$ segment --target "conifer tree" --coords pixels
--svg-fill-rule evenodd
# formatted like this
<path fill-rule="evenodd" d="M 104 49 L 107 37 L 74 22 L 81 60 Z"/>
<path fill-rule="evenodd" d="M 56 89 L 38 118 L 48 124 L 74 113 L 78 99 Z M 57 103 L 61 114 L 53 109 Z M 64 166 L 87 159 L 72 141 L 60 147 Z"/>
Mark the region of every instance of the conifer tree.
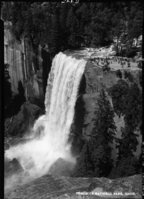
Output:
<path fill-rule="evenodd" d="M 11 21 L 12 17 L 11 19 L 12 15 L 11 17 L 12 9 L 12 2 L 1 2 L 1 15 L 3 20 L 6 21 Z"/>
<path fill-rule="evenodd" d="M 118 69 L 116 72 L 116 76 L 121 79 L 122 79 L 122 74 L 121 70 Z"/>
<path fill-rule="evenodd" d="M 130 86 L 130 87 L 125 98 L 125 100 L 127 103 L 127 105 L 125 109 L 125 116 L 124 118 L 125 122 L 129 127 L 130 128 L 134 131 L 138 127 L 140 120 L 141 122 L 142 114 L 142 93 L 137 83 L 135 82 L 133 82 Z"/>
<path fill-rule="evenodd" d="M 76 44 L 76 30 L 77 32 L 76 27 L 76 17 L 74 13 L 73 7 L 71 7 L 68 13 L 66 24 L 66 28 L 67 26 L 69 36 L 68 37 L 68 43 L 70 47 L 74 47 Z"/>
<path fill-rule="evenodd" d="M 139 136 L 135 132 L 138 128 L 139 124 L 141 120 L 142 112 L 142 101 L 141 91 L 138 86 L 136 82 L 132 82 L 134 83 L 131 83 L 126 94 L 123 99 L 123 103 L 127 105 L 123 107 L 125 107 L 123 110 L 124 119 L 125 123 L 125 127 L 120 129 L 122 133 L 121 138 L 116 139 L 118 151 L 117 164 L 115 169 L 114 167 L 112 172 L 113 177 L 123 177 L 129 175 L 135 174 L 139 172 L 139 160 L 134 157 L 133 153 L 136 152 L 138 143 L 137 137 Z"/>
<path fill-rule="evenodd" d="M 93 175 L 100 176 L 107 176 L 109 173 L 112 166 L 112 162 L 111 155 L 112 149 L 110 145 L 111 144 L 113 143 L 116 128 L 114 120 L 114 112 L 108 100 L 104 90 L 102 90 L 100 94 L 100 96 L 98 100 L 97 105 L 98 106 L 95 112 L 96 117 L 94 121 L 94 124 L 95 126 L 92 132 L 92 139 L 95 147 L 94 150 L 93 156 L 95 165 L 95 169 L 99 169 L 99 172 L 95 171 L 95 174 Z"/>
<path fill-rule="evenodd" d="M 52 26 L 51 35 L 50 48 L 52 56 L 53 57 L 59 52 L 60 48 L 60 30 L 58 16 L 56 10 L 52 18 Z"/>
<path fill-rule="evenodd" d="M 114 110 L 120 118 L 121 115 L 124 115 L 125 109 L 125 108 L 127 105 L 125 99 L 124 101 L 126 94 L 127 96 L 127 94 L 129 87 L 128 83 L 125 80 L 122 79 L 118 80 L 118 82 L 110 88 L 110 94 L 112 98 L 114 109 Z"/>
<path fill-rule="evenodd" d="M 113 168 L 109 176 L 109 178 L 118 178 L 122 177 L 131 176 L 137 173 L 138 161 L 137 157 L 129 155 L 130 156 L 124 157 L 123 157 L 121 161 L 119 163 L 116 168 Z"/>
<path fill-rule="evenodd" d="M 91 146 L 90 148 L 91 142 L 89 141 L 85 141 L 85 143 L 83 147 L 82 151 L 78 159 L 77 160 L 76 166 L 73 174 L 74 177 L 93 177 L 94 165 L 93 158 L 92 160 L 92 155 Z"/>
<path fill-rule="evenodd" d="M 65 4 L 61 6 L 60 15 L 60 28 L 61 42 L 61 46 L 62 50 L 65 50 L 67 47 L 67 42 L 68 32 L 66 26 L 66 22 L 68 10 L 69 8 L 68 9 L 68 5 L 66 2 Z"/>

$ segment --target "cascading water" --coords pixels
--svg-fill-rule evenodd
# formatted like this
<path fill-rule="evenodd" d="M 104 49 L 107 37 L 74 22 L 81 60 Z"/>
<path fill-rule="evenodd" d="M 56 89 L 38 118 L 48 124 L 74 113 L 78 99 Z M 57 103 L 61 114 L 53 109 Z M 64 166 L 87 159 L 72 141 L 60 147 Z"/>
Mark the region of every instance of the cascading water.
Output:
<path fill-rule="evenodd" d="M 75 160 L 72 156 L 70 150 L 70 144 L 68 143 L 68 139 L 71 125 L 73 121 L 74 113 L 74 109 L 77 97 L 78 89 L 80 81 L 86 65 L 86 60 L 83 59 L 79 60 L 66 55 L 60 52 L 58 55 L 56 55 L 53 61 L 51 71 L 49 75 L 48 81 L 45 98 L 45 107 L 46 113 L 38 119 L 35 123 L 31 133 L 31 140 L 26 143 L 11 147 L 10 149 L 5 152 L 5 157 L 12 160 L 15 157 L 20 163 L 23 169 L 29 173 L 32 177 L 36 178 L 41 176 L 47 173 L 52 165 L 57 159 L 62 158 L 74 162 Z"/>

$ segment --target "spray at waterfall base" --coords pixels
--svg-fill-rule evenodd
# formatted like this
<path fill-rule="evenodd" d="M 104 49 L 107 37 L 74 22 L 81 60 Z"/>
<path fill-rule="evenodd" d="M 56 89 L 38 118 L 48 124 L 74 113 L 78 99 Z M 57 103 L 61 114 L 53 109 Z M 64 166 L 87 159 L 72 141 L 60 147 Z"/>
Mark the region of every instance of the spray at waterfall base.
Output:
<path fill-rule="evenodd" d="M 65 160 L 74 164 L 75 163 L 75 159 L 72 155 L 70 150 L 71 146 L 68 142 L 70 131 L 71 125 L 73 121 L 75 104 L 76 103 L 79 86 L 79 84 L 85 68 L 86 62 L 84 59 L 78 60 L 62 53 L 57 54 L 52 63 L 52 67 L 49 75 L 48 80 L 45 98 L 45 107 L 46 113 L 37 120 L 36 121 L 33 128 L 31 132 L 30 139 L 28 142 L 14 146 L 5 152 L 5 157 L 11 160 L 15 157 L 19 162 L 24 171 L 23 176 L 28 176 L 24 178 L 26 179 L 29 175 L 33 179 L 37 178 L 49 172 L 49 170 L 54 163 L 60 158 Z"/>

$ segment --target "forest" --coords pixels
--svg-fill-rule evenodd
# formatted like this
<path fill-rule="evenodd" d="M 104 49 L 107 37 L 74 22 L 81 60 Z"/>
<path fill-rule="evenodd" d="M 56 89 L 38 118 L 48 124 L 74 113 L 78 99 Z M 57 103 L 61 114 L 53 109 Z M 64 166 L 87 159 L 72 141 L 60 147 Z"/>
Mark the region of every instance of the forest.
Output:
<path fill-rule="evenodd" d="M 132 47 L 133 39 L 139 37 L 142 33 L 143 9 L 143 5 L 142 1 L 122 2 L 116 2 L 113 1 L 109 2 L 101 2 L 93 3 L 95 2 L 75 3 L 47 2 L 2 2 L 2 18 L 6 21 L 10 21 L 12 24 L 12 30 L 15 37 L 19 41 L 24 38 L 27 37 L 33 48 L 37 53 L 37 48 L 40 43 L 42 45 L 47 44 L 51 53 L 52 57 L 60 51 L 63 51 L 67 49 L 71 49 L 78 48 L 82 46 L 93 47 L 99 47 L 108 45 L 112 43 L 114 38 L 126 45 L 126 49 L 123 53 L 127 56 L 132 51 L 136 51 Z"/>
<path fill-rule="evenodd" d="M 135 49 L 132 48 L 134 38 L 138 38 L 142 34 L 143 12 L 143 5 L 142 1 L 117 2 L 79 3 L 42 2 L 24 2 L 2 2 L 2 18 L 6 21 L 10 21 L 12 24 L 11 30 L 14 35 L 16 40 L 20 42 L 22 39 L 27 38 L 32 46 L 35 53 L 37 54 L 38 46 L 47 44 L 52 57 L 54 57 L 58 52 L 62 51 L 84 47 L 92 47 L 96 48 L 112 44 L 114 38 L 120 41 L 127 46 L 123 54 L 125 56 L 135 53 Z M 142 152 L 139 157 L 133 155 L 138 144 L 136 131 L 140 127 L 142 128 L 141 122 L 142 112 L 142 81 L 140 76 L 140 82 L 136 82 L 131 74 L 125 73 L 123 79 L 120 71 L 116 74 L 119 78 L 118 82 L 110 88 L 109 93 L 113 100 L 114 110 L 111 107 L 109 102 L 106 98 L 104 90 L 101 91 L 95 112 L 95 126 L 90 140 L 85 140 L 74 171 L 71 175 L 75 177 L 103 177 L 116 178 L 142 173 L 141 168 Z M 124 115 L 125 127 L 121 129 L 122 135 L 122 139 L 116 139 L 115 136 L 116 127 L 114 121 L 114 112 L 116 112 L 119 116 Z M 119 151 L 115 165 L 111 157 L 112 149 L 109 144 L 113 142 L 115 138 Z M 6 81 L 5 85 L 10 91 L 10 86 L 8 82 L 9 77 L 7 71 L 7 66 L 5 66 L 5 77 Z M 10 103 L 11 94 L 9 91 L 10 94 L 5 96 L 6 102 L 5 106 Z M 25 100 L 23 96 L 23 101 Z"/>

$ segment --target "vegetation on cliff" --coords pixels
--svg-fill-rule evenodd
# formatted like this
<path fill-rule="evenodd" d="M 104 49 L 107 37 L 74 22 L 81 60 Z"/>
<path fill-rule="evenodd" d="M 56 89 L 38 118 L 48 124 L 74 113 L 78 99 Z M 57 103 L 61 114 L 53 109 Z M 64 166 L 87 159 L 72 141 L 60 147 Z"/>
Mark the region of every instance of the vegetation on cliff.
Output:
<path fill-rule="evenodd" d="M 111 95 L 113 103 L 113 110 L 109 102 L 107 99 L 104 91 L 102 90 L 99 97 L 96 107 L 95 113 L 94 126 L 91 136 L 91 140 L 86 140 L 81 152 L 77 160 L 77 163 L 74 171 L 73 176 L 82 177 L 104 177 L 115 178 L 128 176 L 141 173 L 141 153 L 138 157 L 134 155 L 136 151 L 138 144 L 137 138 L 139 135 L 135 132 L 139 131 L 142 114 L 142 92 L 140 87 L 131 73 L 127 73 L 126 79 L 122 79 L 122 74 L 118 70 L 118 76 L 120 73 L 120 80 L 109 89 L 109 94 Z M 116 127 L 114 121 L 114 112 L 120 116 L 124 116 L 125 126 L 121 130 L 121 138 L 116 138 Z M 112 159 L 112 152 L 111 143 L 115 140 L 116 142 L 116 147 L 118 150 L 116 161 L 115 164 Z"/>
<path fill-rule="evenodd" d="M 90 140 L 86 141 L 83 148 L 79 158 L 78 159 L 74 174 L 76 176 L 80 176 L 85 177 L 83 176 L 91 177 L 95 177 L 108 176 L 112 167 L 112 162 L 111 155 L 112 149 L 110 145 L 113 141 L 116 129 L 116 127 L 113 118 L 114 120 L 114 112 L 111 107 L 110 102 L 108 101 L 104 90 L 102 90 L 99 97 L 96 108 L 95 113 L 95 119 L 94 117 L 95 126 L 91 135 L 91 136 Z"/>
<path fill-rule="evenodd" d="M 116 162 L 116 167 L 113 168 L 111 172 L 110 177 L 121 177 L 129 175 L 132 175 L 141 172 L 141 155 L 138 157 L 134 156 L 134 152 L 136 152 L 138 141 L 137 139 L 138 135 L 136 132 L 139 128 L 139 124 L 141 120 L 142 116 L 142 94 L 141 90 L 138 85 L 134 80 L 134 78 L 130 78 L 133 79 L 133 81 L 120 80 L 116 83 L 118 84 L 113 85 L 110 91 L 112 98 L 115 112 L 118 113 L 119 116 L 123 115 L 124 117 L 125 124 L 124 128 L 121 128 L 121 132 L 122 134 L 121 138 L 117 138 L 116 141 L 118 150 L 118 154 Z M 132 77 L 131 73 L 128 77 Z"/>

